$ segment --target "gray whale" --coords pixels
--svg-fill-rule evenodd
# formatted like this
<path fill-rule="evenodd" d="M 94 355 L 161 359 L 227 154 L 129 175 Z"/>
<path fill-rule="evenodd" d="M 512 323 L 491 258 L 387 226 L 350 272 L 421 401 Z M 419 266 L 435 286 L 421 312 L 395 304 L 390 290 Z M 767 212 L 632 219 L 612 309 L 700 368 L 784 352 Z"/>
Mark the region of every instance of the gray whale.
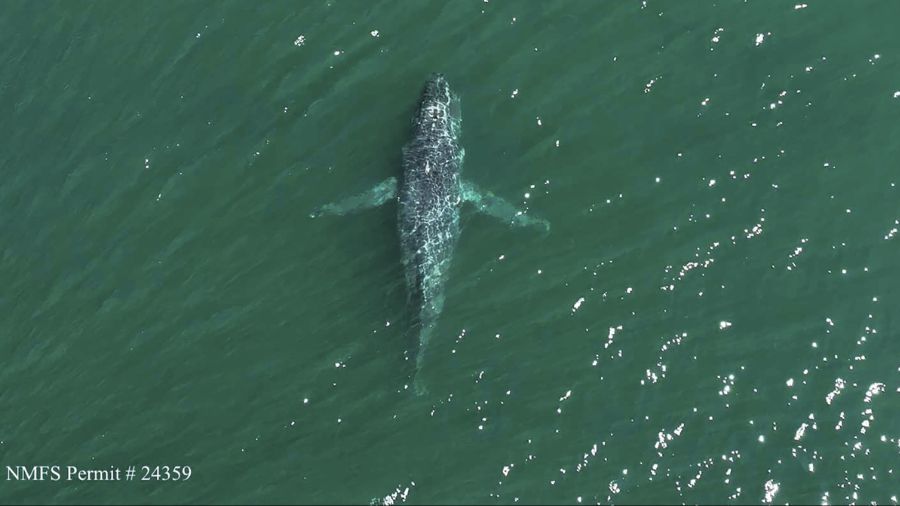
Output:
<path fill-rule="evenodd" d="M 316 209 L 312 215 L 341 214 L 378 206 L 394 200 L 398 203 L 398 229 L 409 304 L 417 314 L 415 325 L 418 331 L 418 349 L 416 355 L 416 392 L 422 393 L 424 388 L 418 378 L 429 339 L 435 328 L 444 303 L 444 288 L 452 257 L 460 231 L 460 211 L 464 202 L 472 203 L 477 210 L 498 218 L 512 225 L 535 226 L 549 232 L 549 222 L 529 216 L 502 198 L 481 190 L 460 177 L 465 151 L 460 147 L 461 117 L 458 97 L 452 93 L 447 80 L 442 74 L 432 74 L 426 82 L 412 124 L 412 138 L 403 148 L 401 179 L 390 177 L 363 193 Z"/>

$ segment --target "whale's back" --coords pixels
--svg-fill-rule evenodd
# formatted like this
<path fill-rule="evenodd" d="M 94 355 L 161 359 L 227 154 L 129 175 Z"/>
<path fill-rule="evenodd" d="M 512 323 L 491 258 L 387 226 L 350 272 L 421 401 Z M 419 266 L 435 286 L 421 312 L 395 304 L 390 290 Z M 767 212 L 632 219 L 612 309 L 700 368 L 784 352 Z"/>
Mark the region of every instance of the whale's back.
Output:
<path fill-rule="evenodd" d="M 398 217 L 402 252 L 411 304 L 420 310 L 421 323 L 426 324 L 440 313 L 443 302 L 443 285 L 459 231 L 459 208 L 461 200 L 460 172 L 463 153 L 458 144 L 459 118 L 454 112 L 455 101 L 444 78 L 437 74 L 427 82 L 414 118 L 412 137 L 403 150 L 403 168 L 400 185 Z"/>

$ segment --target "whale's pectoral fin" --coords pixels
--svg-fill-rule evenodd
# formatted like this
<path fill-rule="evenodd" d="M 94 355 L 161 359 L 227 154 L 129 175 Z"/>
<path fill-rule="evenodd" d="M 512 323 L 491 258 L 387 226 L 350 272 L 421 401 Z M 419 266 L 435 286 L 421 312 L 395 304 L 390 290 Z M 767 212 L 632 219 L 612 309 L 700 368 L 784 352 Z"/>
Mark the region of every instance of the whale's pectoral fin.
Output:
<path fill-rule="evenodd" d="M 550 228 L 550 223 L 543 219 L 530 216 L 506 200 L 488 191 L 481 190 L 471 183 L 464 181 L 462 185 L 462 200 L 469 202 L 475 206 L 478 211 L 487 214 L 507 223 L 518 226 L 532 226 L 540 229 L 546 233 Z"/>
<path fill-rule="evenodd" d="M 337 202 L 326 204 L 314 210 L 310 216 L 314 218 L 323 215 L 341 215 L 356 211 L 377 207 L 397 197 L 397 181 L 395 177 L 389 177 L 372 188 L 365 192 L 344 199 Z"/>

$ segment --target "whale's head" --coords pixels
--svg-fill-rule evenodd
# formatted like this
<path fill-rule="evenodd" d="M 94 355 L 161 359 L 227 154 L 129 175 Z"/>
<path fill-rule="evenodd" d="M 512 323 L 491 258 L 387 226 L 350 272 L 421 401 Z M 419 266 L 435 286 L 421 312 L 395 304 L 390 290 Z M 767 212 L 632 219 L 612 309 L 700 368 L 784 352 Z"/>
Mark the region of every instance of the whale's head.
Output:
<path fill-rule="evenodd" d="M 433 101 L 445 103 L 449 103 L 451 96 L 449 83 L 444 75 L 439 73 L 435 73 L 430 75 L 425 85 L 422 96 L 422 102 Z"/>
<path fill-rule="evenodd" d="M 418 112 L 414 120 L 415 124 L 420 128 L 433 131 L 443 130 L 455 136 L 460 123 L 458 101 L 451 91 L 449 84 L 445 76 L 439 73 L 433 73 L 427 80 L 421 96 Z"/>

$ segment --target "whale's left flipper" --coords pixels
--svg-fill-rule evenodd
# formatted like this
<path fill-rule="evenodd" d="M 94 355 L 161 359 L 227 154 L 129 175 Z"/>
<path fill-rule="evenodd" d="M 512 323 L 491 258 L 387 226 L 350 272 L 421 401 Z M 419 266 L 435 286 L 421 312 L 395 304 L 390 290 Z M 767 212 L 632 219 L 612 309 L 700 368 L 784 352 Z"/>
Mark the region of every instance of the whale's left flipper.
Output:
<path fill-rule="evenodd" d="M 323 215 L 341 215 L 356 211 L 377 207 L 391 200 L 396 198 L 398 190 L 396 177 L 389 177 L 372 188 L 367 191 L 357 195 L 352 196 L 337 202 L 324 205 L 314 210 L 310 216 L 314 218 Z"/>
<path fill-rule="evenodd" d="M 543 219 L 530 216 L 506 200 L 488 191 L 482 190 L 470 182 L 462 181 L 462 197 L 464 201 L 472 203 L 478 211 L 492 216 L 512 225 L 537 227 L 546 233 L 550 228 L 550 223 Z"/>

